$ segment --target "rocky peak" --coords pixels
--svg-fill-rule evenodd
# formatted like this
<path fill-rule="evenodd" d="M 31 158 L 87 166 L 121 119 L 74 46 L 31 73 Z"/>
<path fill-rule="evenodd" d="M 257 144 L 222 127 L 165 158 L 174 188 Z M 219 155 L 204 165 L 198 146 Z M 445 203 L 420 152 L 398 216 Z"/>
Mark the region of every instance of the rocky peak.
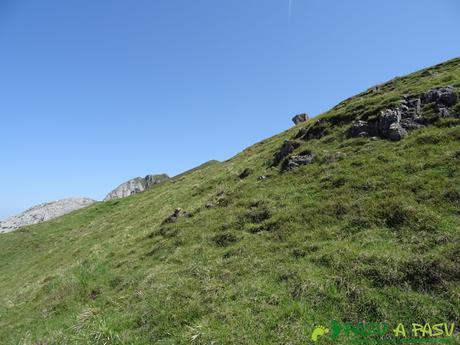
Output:
<path fill-rule="evenodd" d="M 35 224 L 59 217 L 71 212 L 88 206 L 96 202 L 95 200 L 84 198 L 70 198 L 37 205 L 29 209 L 18 215 L 9 218 L 4 221 L 0 221 L 0 233 L 4 233 L 13 231 L 25 226 Z"/>
<path fill-rule="evenodd" d="M 159 175 L 148 175 L 144 177 L 137 177 L 123 183 L 116 188 L 107 195 L 104 200 L 105 201 L 122 198 L 145 191 L 146 190 L 169 179 L 169 176 L 165 174 L 161 174 Z"/>

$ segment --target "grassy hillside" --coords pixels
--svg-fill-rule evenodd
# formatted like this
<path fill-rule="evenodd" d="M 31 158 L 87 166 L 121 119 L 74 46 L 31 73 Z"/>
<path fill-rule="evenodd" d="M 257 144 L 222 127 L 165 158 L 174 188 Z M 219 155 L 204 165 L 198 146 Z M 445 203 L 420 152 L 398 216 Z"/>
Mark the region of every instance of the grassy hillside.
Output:
<path fill-rule="evenodd" d="M 348 322 L 430 323 L 460 322 L 460 118 L 435 119 L 430 126 L 410 132 L 406 139 L 396 142 L 381 139 L 351 138 L 347 135 L 352 119 L 369 118 L 398 103 L 402 95 L 424 92 L 433 87 L 451 85 L 460 91 L 460 58 L 435 67 L 393 80 L 345 101 L 319 117 L 326 120 L 318 123 L 316 118 L 254 145 L 226 162 L 208 165 L 140 194 L 124 199 L 97 204 L 58 219 L 0 236 L 0 344 L 61 344 L 308 344 L 313 326 L 320 324 L 328 326 L 333 319 Z M 284 140 L 294 138 L 301 127 L 327 130 L 319 139 L 297 140 L 301 145 L 295 152 L 310 150 L 316 155 L 313 163 L 285 173 L 270 163 Z M 189 213 L 173 222 L 164 221 L 179 207 Z M 324 339 L 323 344 L 348 344 L 345 340 Z"/>

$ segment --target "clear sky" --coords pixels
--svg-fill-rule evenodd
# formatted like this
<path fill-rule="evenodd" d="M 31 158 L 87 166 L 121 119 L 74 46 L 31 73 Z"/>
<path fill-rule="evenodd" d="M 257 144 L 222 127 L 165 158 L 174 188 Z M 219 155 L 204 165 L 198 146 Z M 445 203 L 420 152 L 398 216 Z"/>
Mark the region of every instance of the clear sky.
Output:
<path fill-rule="evenodd" d="M 84 196 L 100 199 L 120 183 L 132 177 L 164 172 L 173 175 L 211 159 L 225 160 L 251 144 L 289 128 L 292 115 L 303 112 L 315 115 L 325 111 L 340 101 L 375 84 L 460 55 L 460 0 L 290 0 L 271 0 L 0 0 L 0 218 L 14 214 L 35 204 L 71 196 Z"/>

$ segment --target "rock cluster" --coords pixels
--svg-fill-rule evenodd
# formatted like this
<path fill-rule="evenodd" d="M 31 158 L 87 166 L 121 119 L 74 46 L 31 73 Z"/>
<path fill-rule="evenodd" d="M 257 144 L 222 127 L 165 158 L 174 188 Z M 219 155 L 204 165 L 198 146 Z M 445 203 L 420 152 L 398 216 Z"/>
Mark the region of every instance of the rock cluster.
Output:
<path fill-rule="evenodd" d="M 179 217 L 188 217 L 189 215 L 189 213 L 187 211 L 183 210 L 180 208 L 176 208 L 174 212 L 166 218 L 163 222 L 163 224 L 175 223 Z"/>
<path fill-rule="evenodd" d="M 294 136 L 294 139 L 300 139 L 304 140 L 319 139 L 329 134 L 330 126 L 330 122 L 326 119 L 320 119 L 315 121 L 312 125 L 306 128 L 301 128 L 298 133 Z"/>
<path fill-rule="evenodd" d="M 276 166 L 297 148 L 300 147 L 300 143 L 290 140 L 285 140 L 282 145 L 278 152 L 275 155 L 273 161 L 272 166 Z"/>
<path fill-rule="evenodd" d="M 13 231 L 25 226 L 35 224 L 56 218 L 71 212 L 88 206 L 96 202 L 94 200 L 86 198 L 68 198 L 35 206 L 18 215 L 9 218 L 0 222 L 0 233 L 4 233 Z"/>
<path fill-rule="evenodd" d="M 144 178 L 140 177 L 135 178 L 125 182 L 112 191 L 105 197 L 104 201 L 122 198 L 145 191 L 153 186 L 161 183 L 169 179 L 169 176 L 165 174 L 158 175 L 148 175 Z"/>
<path fill-rule="evenodd" d="M 400 140 L 406 136 L 408 131 L 426 126 L 427 122 L 423 117 L 423 107 L 432 104 L 438 113 L 438 117 L 448 117 L 453 116 L 449 108 L 456 104 L 459 97 L 454 88 L 449 87 L 442 87 L 434 88 L 420 95 L 403 96 L 399 106 L 381 111 L 379 115 L 374 119 L 368 121 L 358 120 L 353 123 L 349 132 L 350 136 L 355 137 L 365 136 L 368 137 L 379 137 L 395 141 Z"/>
<path fill-rule="evenodd" d="M 214 197 L 204 205 L 208 209 L 210 209 L 216 207 L 227 207 L 230 201 L 229 194 L 228 196 L 225 192 L 221 191 L 222 192 L 217 193 L 215 197 Z"/>
<path fill-rule="evenodd" d="M 281 169 L 281 171 L 290 171 L 295 169 L 303 165 L 306 165 L 312 163 L 316 155 L 312 152 L 307 150 L 302 152 L 297 155 L 293 155 L 287 158 L 283 163 Z"/>
<path fill-rule="evenodd" d="M 292 140 L 285 140 L 279 150 L 275 153 L 274 158 L 272 163 L 272 167 L 277 166 L 281 163 L 281 170 L 282 172 L 294 170 L 300 166 L 312 163 L 315 157 L 314 153 L 308 150 L 299 153 L 294 155 L 292 154 L 296 149 L 300 147 L 300 143 Z"/>
<path fill-rule="evenodd" d="M 292 120 L 296 126 L 297 125 L 301 123 L 305 122 L 309 120 L 309 116 L 305 113 L 302 114 L 299 114 L 294 116 L 292 119 Z"/>

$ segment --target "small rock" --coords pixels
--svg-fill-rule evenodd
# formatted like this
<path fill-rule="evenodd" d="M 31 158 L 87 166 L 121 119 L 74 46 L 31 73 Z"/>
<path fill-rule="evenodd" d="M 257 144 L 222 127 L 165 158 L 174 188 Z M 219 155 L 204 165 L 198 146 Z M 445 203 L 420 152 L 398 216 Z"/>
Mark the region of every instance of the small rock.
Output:
<path fill-rule="evenodd" d="M 402 139 L 407 135 L 407 131 L 403 128 L 401 126 L 399 123 L 394 123 L 392 124 L 391 124 L 389 129 L 388 132 L 388 138 L 393 141 L 398 141 Z"/>
<path fill-rule="evenodd" d="M 297 148 L 301 145 L 297 142 L 289 140 L 285 140 L 282 145 L 280 149 L 275 155 L 274 159 L 273 160 L 272 166 L 276 166 L 286 157 L 290 154 Z"/>
<path fill-rule="evenodd" d="M 316 121 L 314 124 L 304 130 L 302 137 L 303 140 L 321 139 L 322 138 L 330 133 L 331 125 L 331 124 L 328 119 L 323 118 Z"/>
<path fill-rule="evenodd" d="M 308 132 L 307 128 L 301 128 L 293 138 L 294 139 L 298 139 L 305 136 Z"/>
<path fill-rule="evenodd" d="M 189 215 L 189 213 L 187 211 L 183 210 L 180 208 L 176 208 L 173 214 L 172 214 L 165 219 L 163 223 L 175 223 L 179 217 L 188 217 Z"/>
<path fill-rule="evenodd" d="M 381 88 L 380 85 L 376 85 L 376 86 L 370 88 L 369 91 L 372 93 L 377 93 L 377 94 L 381 92 Z"/>
<path fill-rule="evenodd" d="M 261 177 L 260 175 L 257 179 L 258 181 L 262 181 L 267 179 L 267 176 L 263 175 Z"/>
<path fill-rule="evenodd" d="M 306 150 L 308 151 L 301 152 L 300 154 L 291 156 L 284 161 L 282 166 L 281 171 L 290 171 L 295 169 L 303 165 L 306 165 L 312 163 L 315 157 L 315 154 L 310 151 Z"/>
<path fill-rule="evenodd" d="M 297 125 L 301 123 L 305 122 L 309 120 L 309 116 L 305 113 L 302 114 L 299 114 L 294 116 L 292 119 L 292 120 L 296 126 Z"/>
<path fill-rule="evenodd" d="M 244 179 L 249 176 L 252 172 L 252 170 L 248 168 L 244 169 L 238 176 L 240 179 Z"/>
<path fill-rule="evenodd" d="M 205 208 L 210 209 L 216 207 L 224 207 L 228 205 L 229 201 L 229 199 L 227 195 L 222 191 L 218 193 L 215 196 L 205 204 Z"/>
<path fill-rule="evenodd" d="M 367 121 L 359 120 L 355 122 L 354 122 L 351 127 L 350 130 L 350 136 L 355 137 L 361 137 L 368 136 L 369 134 L 369 125 Z"/>
<path fill-rule="evenodd" d="M 439 115 L 442 117 L 450 117 L 450 113 L 448 109 L 444 107 L 439 107 Z"/>

